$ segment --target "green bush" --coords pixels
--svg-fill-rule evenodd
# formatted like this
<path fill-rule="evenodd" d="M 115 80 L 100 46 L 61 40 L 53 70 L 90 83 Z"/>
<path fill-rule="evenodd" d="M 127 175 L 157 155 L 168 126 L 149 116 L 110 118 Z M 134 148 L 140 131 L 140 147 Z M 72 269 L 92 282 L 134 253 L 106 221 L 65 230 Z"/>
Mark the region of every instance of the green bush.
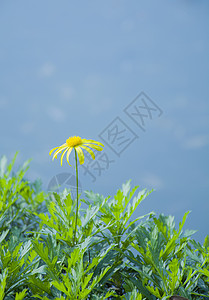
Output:
<path fill-rule="evenodd" d="M 151 192 L 146 190 L 138 191 L 138 187 L 131 188 L 130 180 L 123 184 L 114 197 L 107 197 L 91 192 L 85 192 L 85 199 L 80 198 L 79 212 L 76 220 L 76 204 L 71 197 L 70 191 L 65 190 L 61 193 L 46 193 L 41 190 L 41 184 L 38 180 L 33 183 L 28 182 L 24 177 L 29 165 L 29 160 L 15 173 L 12 171 L 17 154 L 9 165 L 5 156 L 0 159 L 0 300 L 43 299 L 76 299 L 83 300 L 116 299 L 143 300 L 166 299 L 175 294 L 191 299 L 206 299 L 209 295 L 209 236 L 206 237 L 203 246 L 191 238 L 194 231 L 182 231 L 189 211 L 185 214 L 177 230 L 175 225 L 174 217 L 161 215 L 157 218 L 154 212 L 133 220 L 133 214 L 141 203 Z M 74 234 L 75 222 L 77 222 L 76 240 L 74 241 Z"/>

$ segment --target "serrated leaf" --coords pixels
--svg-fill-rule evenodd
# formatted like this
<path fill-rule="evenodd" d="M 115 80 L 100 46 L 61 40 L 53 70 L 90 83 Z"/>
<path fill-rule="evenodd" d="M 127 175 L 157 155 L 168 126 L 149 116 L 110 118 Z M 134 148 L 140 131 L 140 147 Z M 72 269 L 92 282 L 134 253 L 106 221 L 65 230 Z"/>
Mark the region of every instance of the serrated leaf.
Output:
<path fill-rule="evenodd" d="M 205 238 L 203 246 L 207 249 L 209 246 L 209 236 L 208 234 Z"/>
<path fill-rule="evenodd" d="M 18 293 L 16 293 L 15 298 L 15 300 L 23 300 L 26 295 L 27 291 L 27 289 L 24 289 L 24 290 Z"/>

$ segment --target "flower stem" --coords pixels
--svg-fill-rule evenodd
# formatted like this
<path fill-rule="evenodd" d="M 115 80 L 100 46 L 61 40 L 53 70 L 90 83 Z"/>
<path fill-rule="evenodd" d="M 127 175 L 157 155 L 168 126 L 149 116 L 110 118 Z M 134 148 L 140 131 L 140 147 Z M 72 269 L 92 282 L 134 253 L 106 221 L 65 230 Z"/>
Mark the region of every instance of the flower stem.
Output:
<path fill-rule="evenodd" d="M 77 225 L 78 213 L 78 166 L 77 157 L 77 153 L 75 149 L 73 150 L 75 150 L 75 154 L 76 168 L 76 180 L 77 194 L 76 209 L 76 213 L 75 228 L 73 242 L 73 244 L 75 244 L 76 238 Z"/>

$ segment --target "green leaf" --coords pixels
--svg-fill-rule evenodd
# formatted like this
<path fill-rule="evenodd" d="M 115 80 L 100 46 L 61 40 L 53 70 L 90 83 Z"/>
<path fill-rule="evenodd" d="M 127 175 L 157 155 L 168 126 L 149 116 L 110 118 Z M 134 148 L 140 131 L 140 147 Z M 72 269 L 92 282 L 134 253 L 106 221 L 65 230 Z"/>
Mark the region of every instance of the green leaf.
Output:
<path fill-rule="evenodd" d="M 11 162 L 8 166 L 7 168 L 6 177 L 8 177 L 13 167 L 16 160 L 17 154 L 18 156 L 18 151 L 17 151 L 14 156 Z"/>
<path fill-rule="evenodd" d="M 208 234 L 205 238 L 203 246 L 207 249 L 208 247 L 209 249 L 209 236 Z"/>
<path fill-rule="evenodd" d="M 50 283 L 48 281 L 39 279 L 37 276 L 33 275 L 29 275 L 28 280 L 29 286 L 33 293 L 43 294 L 44 291 L 50 295 L 52 294 L 50 288 Z"/>
<path fill-rule="evenodd" d="M 65 286 L 63 282 L 56 281 L 52 281 L 52 285 L 56 288 L 64 293 L 66 294 L 64 295 L 68 295 L 68 291 Z"/>
<path fill-rule="evenodd" d="M 169 264 L 169 268 L 171 272 L 170 273 L 170 277 L 168 283 L 169 281 L 169 287 L 171 291 L 171 294 L 173 294 L 175 290 L 177 290 L 179 283 L 181 280 L 181 278 L 179 272 L 179 266 L 180 268 L 178 261 L 178 259 L 174 258 Z"/>
<path fill-rule="evenodd" d="M 154 300 L 155 298 L 146 287 L 143 286 L 141 280 L 138 280 L 133 277 L 130 277 L 130 279 L 138 289 L 140 293 L 142 293 L 146 298 L 146 299 L 150 300 Z"/>
<path fill-rule="evenodd" d="M 8 268 L 4 269 L 2 273 L 0 275 L 0 300 L 3 300 L 5 295 L 6 286 L 8 274 Z"/>
<path fill-rule="evenodd" d="M 162 297 L 159 291 L 158 287 L 154 287 L 152 286 L 146 285 L 146 287 L 150 292 L 150 293 L 160 299 L 162 298 Z"/>
<path fill-rule="evenodd" d="M 18 293 L 16 293 L 15 298 L 15 300 L 23 300 L 26 295 L 27 291 L 27 289 L 24 289 L 24 290 Z"/>
<path fill-rule="evenodd" d="M 9 229 L 8 229 L 4 231 L 3 231 L 1 235 L 0 236 L 0 244 L 1 244 L 7 235 L 9 231 Z"/>
<path fill-rule="evenodd" d="M 0 177 L 4 177 L 2 176 L 4 175 L 6 170 L 7 160 L 6 156 L 2 156 L 0 162 Z"/>

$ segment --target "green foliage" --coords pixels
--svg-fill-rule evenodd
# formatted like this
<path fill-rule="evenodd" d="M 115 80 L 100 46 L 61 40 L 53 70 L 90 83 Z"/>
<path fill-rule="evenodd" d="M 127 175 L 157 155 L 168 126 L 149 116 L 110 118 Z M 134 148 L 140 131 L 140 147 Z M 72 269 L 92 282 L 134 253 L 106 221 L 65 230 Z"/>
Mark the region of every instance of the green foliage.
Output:
<path fill-rule="evenodd" d="M 81 300 L 89 299 L 94 300 L 107 299 L 142 300 L 168 299 L 171 295 L 178 294 L 191 300 L 209 298 L 209 236 L 206 237 L 203 245 L 190 238 L 195 231 L 182 231 L 189 212 L 185 213 L 177 229 L 173 217 L 162 214 L 158 217 L 152 212 L 133 220 L 133 215 L 140 204 L 151 192 L 146 190 L 138 191 L 138 187 L 131 189 L 131 182 L 127 181 L 117 192 L 114 197 L 106 197 L 92 192 L 86 192 L 86 199 L 79 198 L 82 204 L 79 208 L 75 243 L 73 242 L 76 216 L 76 204 L 69 191 L 65 190 L 61 193 L 48 194 L 42 191 L 39 179 L 32 184 L 24 178 L 29 165 L 29 160 L 14 173 L 13 169 L 17 153 L 9 165 L 5 156 L 0 159 L 0 300 L 42 299 Z"/>
<path fill-rule="evenodd" d="M 68 263 L 66 268 L 63 269 L 67 272 L 61 275 L 61 280 L 55 280 L 51 283 L 60 291 L 64 293 L 69 299 L 76 299 L 83 300 L 87 299 L 89 295 L 99 283 L 100 281 L 111 267 L 104 268 L 100 274 L 96 276 L 94 270 L 98 265 L 100 261 L 104 258 L 106 254 L 110 249 L 109 249 L 103 253 L 101 253 L 98 257 L 94 257 L 91 262 L 85 261 L 84 258 L 84 254 L 86 250 L 86 247 L 82 248 L 78 247 L 79 248 L 75 248 L 68 259 Z"/>
<path fill-rule="evenodd" d="M 47 195 L 41 190 L 41 184 L 39 180 L 38 180 L 31 184 L 26 180 L 24 178 L 25 174 L 29 167 L 30 160 L 26 161 L 16 172 L 17 173 L 12 172 L 16 158 L 18 153 L 16 153 L 11 163 L 7 164 L 7 160 L 4 155 L 0 160 L 0 232 L 5 234 L 6 231 L 10 237 L 10 229 L 14 229 L 15 227 L 19 229 L 21 228 L 22 238 L 28 229 L 33 230 L 39 228 L 39 226 L 36 221 L 31 212 L 37 212 L 41 209 L 44 213 L 44 208 L 43 203 Z"/>

